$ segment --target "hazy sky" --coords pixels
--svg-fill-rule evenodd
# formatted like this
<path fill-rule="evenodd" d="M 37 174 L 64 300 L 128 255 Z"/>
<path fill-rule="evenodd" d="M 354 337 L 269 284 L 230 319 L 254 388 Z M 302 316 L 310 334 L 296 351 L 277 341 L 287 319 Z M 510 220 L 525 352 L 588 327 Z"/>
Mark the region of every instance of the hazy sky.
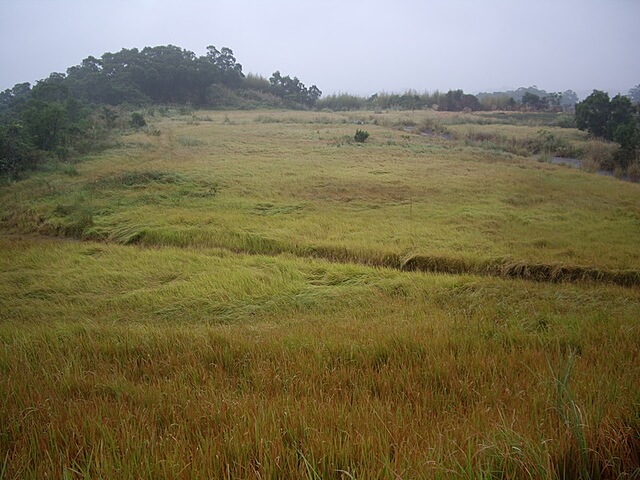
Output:
<path fill-rule="evenodd" d="M 245 71 L 269 77 L 275 70 L 298 78 L 307 85 L 316 84 L 324 93 L 347 92 L 367 95 L 382 91 L 402 92 L 407 89 L 422 91 L 461 89 L 471 93 L 534 85 L 551 92 L 572 89 L 581 94 L 596 89 L 625 93 L 640 82 L 640 0 L 312 0 L 0 0 L 0 91 L 26 81 L 33 83 L 55 71 L 61 72 L 90 55 L 96 56 L 126 48 L 174 44 L 203 56 L 207 45 L 230 47 Z"/>

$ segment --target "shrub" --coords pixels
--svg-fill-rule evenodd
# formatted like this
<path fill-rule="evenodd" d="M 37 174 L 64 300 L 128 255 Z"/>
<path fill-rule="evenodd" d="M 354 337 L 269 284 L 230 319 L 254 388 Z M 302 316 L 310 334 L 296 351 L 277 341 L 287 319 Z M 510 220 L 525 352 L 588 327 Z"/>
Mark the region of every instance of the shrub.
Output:
<path fill-rule="evenodd" d="M 366 131 L 359 129 L 357 129 L 355 135 L 354 134 L 354 139 L 356 142 L 363 143 L 367 140 L 370 134 Z"/>
<path fill-rule="evenodd" d="M 561 128 L 576 128 L 575 123 L 575 119 L 573 115 L 562 114 L 557 117 L 557 119 L 553 124 Z"/>
<path fill-rule="evenodd" d="M 615 168 L 614 157 L 616 152 L 619 147 L 615 144 L 598 140 L 592 140 L 588 142 L 583 155 L 583 159 L 589 164 L 596 164 L 602 169 L 611 171 Z"/>
<path fill-rule="evenodd" d="M 143 115 L 139 112 L 135 112 L 131 114 L 130 125 L 134 128 L 141 128 L 147 125 Z"/>
<path fill-rule="evenodd" d="M 444 135 L 450 135 L 449 131 L 443 124 L 436 120 L 428 117 L 423 119 L 417 127 L 417 130 L 421 133 L 427 134 Z"/>

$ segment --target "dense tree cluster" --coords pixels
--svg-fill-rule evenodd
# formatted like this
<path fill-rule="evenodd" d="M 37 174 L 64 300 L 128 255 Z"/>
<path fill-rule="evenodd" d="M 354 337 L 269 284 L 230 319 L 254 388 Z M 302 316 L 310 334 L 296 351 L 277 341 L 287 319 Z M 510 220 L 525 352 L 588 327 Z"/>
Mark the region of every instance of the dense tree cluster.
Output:
<path fill-rule="evenodd" d="M 136 49 L 124 49 L 116 53 L 106 53 L 99 59 L 88 57 L 79 65 L 68 69 L 65 81 L 72 93 L 77 97 L 89 102 L 116 105 L 123 103 L 139 104 L 148 103 L 164 104 L 169 103 L 191 103 L 197 105 L 206 105 L 209 91 L 216 86 L 238 87 L 243 77 L 242 67 L 236 60 L 231 49 L 225 47 L 220 50 L 213 46 L 207 47 L 207 54 L 198 58 L 193 52 L 171 45 Z"/>
<path fill-rule="evenodd" d="M 276 71 L 270 81 L 258 76 L 245 76 L 231 49 L 224 47 L 219 50 L 213 46 L 207 47 L 206 54 L 198 57 L 193 52 L 171 45 L 135 49 L 123 49 L 116 53 L 105 53 L 99 58 L 89 56 L 78 65 L 69 68 L 66 73 L 53 73 L 32 87 L 29 83 L 21 83 L 0 93 L 0 173 L 13 174 L 25 169 L 31 169 L 47 156 L 55 155 L 63 157 L 82 146 L 95 145 L 96 132 L 114 127 L 117 115 L 111 107 L 122 105 L 172 104 L 214 108 L 221 107 L 244 108 L 258 106 L 280 106 L 312 108 L 323 93 L 314 85 L 308 88 L 296 77 L 282 76 Z M 141 126 L 140 120 L 133 119 L 127 124 Z M 87 142 L 88 132 L 92 134 L 92 142 Z"/>
<path fill-rule="evenodd" d="M 260 77 L 246 78 L 231 49 L 224 47 L 219 50 L 213 46 L 209 46 L 205 55 L 197 57 L 193 52 L 171 45 L 137 49 L 123 49 L 116 53 L 105 53 L 99 59 L 91 56 L 83 60 L 80 65 L 70 67 L 65 74 L 55 73 L 48 78 L 40 81 L 37 86 L 48 100 L 59 100 L 70 97 L 89 104 L 100 105 L 188 104 L 198 107 L 235 106 L 227 102 L 230 92 L 254 90 L 282 99 L 288 106 L 313 107 L 322 93 L 315 85 L 308 88 L 296 77 L 282 76 L 276 71 L 269 83 Z M 24 83 L 0 93 L 0 114 L 33 96 L 30 84 Z"/>
<path fill-rule="evenodd" d="M 48 152 L 60 157 L 66 156 L 73 147 L 82 150 L 86 132 L 91 124 L 90 116 L 92 110 L 83 102 L 72 96 L 61 75 L 52 74 L 46 81 L 39 82 L 31 89 L 29 84 L 18 84 L 13 89 L 7 90 L 0 95 L 0 173 L 14 174 L 22 170 L 34 168 Z"/>
<path fill-rule="evenodd" d="M 640 104 L 634 104 L 630 98 L 619 94 L 611 99 L 606 92 L 594 90 L 592 94 L 576 105 L 576 125 L 579 129 L 587 131 L 593 136 L 616 142 L 621 145 L 616 158 L 617 166 L 625 168 L 635 160 L 640 160 Z"/>
<path fill-rule="evenodd" d="M 439 100 L 438 104 L 439 110 L 448 111 L 465 111 L 463 110 L 477 111 L 482 109 L 478 100 L 473 94 L 466 94 L 461 90 L 450 90 L 443 96 Z"/>
<path fill-rule="evenodd" d="M 288 75 L 283 77 L 278 70 L 269 79 L 272 93 L 284 99 L 290 104 L 298 104 L 313 107 L 322 94 L 322 93 L 315 84 L 308 88 L 296 77 L 292 78 Z"/>

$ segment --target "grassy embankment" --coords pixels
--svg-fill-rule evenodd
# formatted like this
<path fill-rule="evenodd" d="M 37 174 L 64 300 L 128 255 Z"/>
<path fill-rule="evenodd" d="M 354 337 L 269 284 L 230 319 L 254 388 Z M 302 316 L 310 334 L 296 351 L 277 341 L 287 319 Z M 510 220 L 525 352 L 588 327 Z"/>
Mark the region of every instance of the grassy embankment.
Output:
<path fill-rule="evenodd" d="M 371 140 L 360 146 L 346 140 L 356 130 L 347 115 L 247 112 L 208 115 L 205 119 L 158 119 L 160 135 L 134 134 L 123 138 L 122 148 L 2 188 L 2 266 L 0 328 L 0 477 L 157 478 L 388 478 L 501 476 L 508 478 L 617 477 L 637 472 L 640 448 L 639 291 L 605 282 L 543 283 L 471 275 L 490 265 L 573 267 L 609 274 L 638 271 L 639 186 L 555 166 L 484 145 L 455 130 L 489 128 L 483 125 L 459 125 L 461 117 L 437 116 L 455 136 L 421 135 L 390 127 L 408 121 L 421 125 L 420 114 L 366 115 Z M 424 258 L 446 271 L 467 270 L 464 275 L 439 275 L 360 265 L 408 266 Z M 534 137 L 540 126 L 494 126 L 498 135 Z M 578 144 L 584 141 L 575 131 L 545 128 Z M 84 242 L 39 238 L 37 234 L 81 238 Z"/>

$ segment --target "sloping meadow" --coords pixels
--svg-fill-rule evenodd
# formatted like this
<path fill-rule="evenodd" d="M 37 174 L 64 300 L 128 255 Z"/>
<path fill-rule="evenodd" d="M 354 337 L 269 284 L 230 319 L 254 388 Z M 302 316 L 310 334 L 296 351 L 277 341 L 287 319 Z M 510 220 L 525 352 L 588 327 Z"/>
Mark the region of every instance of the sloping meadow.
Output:
<path fill-rule="evenodd" d="M 521 156 L 484 147 L 465 138 L 422 135 L 419 130 L 406 131 L 404 125 L 440 124 L 440 128 L 461 129 L 464 121 L 488 122 L 492 117 L 451 116 L 433 117 L 434 113 L 329 114 L 308 112 L 218 112 L 203 116 L 158 118 L 149 131 L 123 136 L 120 147 L 58 171 L 34 175 L 0 190 L 0 220 L 6 231 L 52 235 L 129 244 L 220 247 L 250 253 L 290 253 L 301 256 L 343 257 L 348 261 L 381 265 L 386 257 L 397 267 L 410 258 L 447 258 L 473 266 L 474 272 L 514 265 L 534 265 L 540 271 L 567 268 L 596 269 L 595 273 L 637 271 L 640 243 L 631 240 L 640 234 L 640 198 L 637 185 L 546 163 L 540 156 Z M 576 143 L 582 138 L 576 130 L 542 125 L 471 125 L 467 128 L 495 129 L 497 135 L 536 139 L 541 128 L 548 128 L 553 137 Z M 372 134 L 364 144 L 353 142 L 353 132 L 364 127 Z"/>
<path fill-rule="evenodd" d="M 117 148 L 75 164 L 61 165 L 0 188 L 0 478 L 621 478 L 637 475 L 640 461 L 640 292 L 638 288 L 640 215 L 639 186 L 554 165 L 461 137 L 464 128 L 485 132 L 492 117 L 399 113 L 343 114 L 271 111 L 267 112 L 219 112 L 171 118 L 147 116 L 150 130 L 124 135 Z M 494 125 L 496 134 L 523 146 L 542 126 L 526 124 Z M 574 130 L 542 125 L 574 146 L 585 140 Z M 371 135 L 362 145 L 351 140 L 357 128 Z"/>

